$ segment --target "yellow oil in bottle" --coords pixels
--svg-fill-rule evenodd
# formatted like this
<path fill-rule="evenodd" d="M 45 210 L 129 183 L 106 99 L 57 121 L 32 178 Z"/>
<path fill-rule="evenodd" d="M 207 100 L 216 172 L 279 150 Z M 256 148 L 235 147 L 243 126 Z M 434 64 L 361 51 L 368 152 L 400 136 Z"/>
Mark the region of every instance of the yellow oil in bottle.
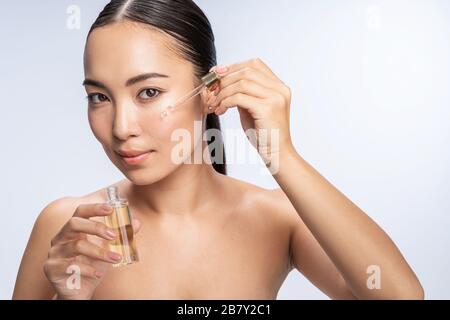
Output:
<path fill-rule="evenodd" d="M 112 266 L 116 267 L 133 263 L 138 262 L 139 260 L 134 237 L 134 231 L 132 225 L 132 216 L 128 205 L 128 201 L 124 199 L 119 199 L 117 191 L 117 187 L 110 187 L 107 189 L 109 198 L 108 203 L 113 206 L 113 212 L 109 215 L 105 217 L 105 224 L 115 232 L 117 236 L 116 239 L 109 242 L 109 247 L 111 251 L 118 253 L 122 255 L 122 260 Z"/>

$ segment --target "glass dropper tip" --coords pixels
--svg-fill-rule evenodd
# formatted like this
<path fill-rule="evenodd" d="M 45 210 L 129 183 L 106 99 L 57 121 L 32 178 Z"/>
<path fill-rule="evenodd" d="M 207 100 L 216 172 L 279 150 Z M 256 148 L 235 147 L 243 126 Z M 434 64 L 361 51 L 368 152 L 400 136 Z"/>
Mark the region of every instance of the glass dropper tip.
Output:
<path fill-rule="evenodd" d="M 112 201 L 118 201 L 119 199 L 118 194 L 118 190 L 117 186 L 111 186 L 107 188 L 107 192 L 109 200 Z"/>
<path fill-rule="evenodd" d="M 169 112 L 173 110 L 173 106 L 169 105 L 171 106 L 165 107 L 167 108 L 162 111 L 161 112 L 161 118 L 167 117 L 169 114 Z"/>
<path fill-rule="evenodd" d="M 164 118 L 168 116 L 170 112 L 180 105 L 188 101 L 202 92 L 203 89 L 206 88 L 211 92 L 215 90 L 219 86 L 219 82 L 222 77 L 214 71 L 212 71 L 207 74 L 201 78 L 201 83 L 193 90 L 189 94 L 185 96 L 175 103 L 175 105 L 170 105 L 163 110 L 162 110 L 160 114 L 161 118 Z"/>

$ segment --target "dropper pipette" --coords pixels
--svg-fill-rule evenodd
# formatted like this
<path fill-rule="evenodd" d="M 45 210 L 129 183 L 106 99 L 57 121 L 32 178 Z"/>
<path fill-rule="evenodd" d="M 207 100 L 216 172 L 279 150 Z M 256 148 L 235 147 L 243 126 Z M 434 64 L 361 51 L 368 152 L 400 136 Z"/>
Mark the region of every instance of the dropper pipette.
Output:
<path fill-rule="evenodd" d="M 196 96 L 200 94 L 205 87 L 212 91 L 216 89 L 219 83 L 220 77 L 216 72 L 212 71 L 201 78 L 201 84 L 194 89 L 189 93 L 178 100 L 172 105 L 170 105 L 164 109 L 161 113 L 161 118 L 168 116 L 169 112 L 173 111 L 178 107 Z"/>

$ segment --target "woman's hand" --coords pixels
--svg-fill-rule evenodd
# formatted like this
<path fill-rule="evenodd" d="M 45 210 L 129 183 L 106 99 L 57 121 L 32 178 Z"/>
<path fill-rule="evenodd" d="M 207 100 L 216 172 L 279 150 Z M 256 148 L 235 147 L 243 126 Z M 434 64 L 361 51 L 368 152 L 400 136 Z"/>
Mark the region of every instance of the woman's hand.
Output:
<path fill-rule="evenodd" d="M 247 136 L 267 165 L 274 165 L 273 161 L 278 159 L 283 151 L 292 148 L 289 126 L 291 91 L 271 70 L 263 61 L 257 58 L 223 67 L 213 67 L 212 69 L 221 76 L 220 87 L 215 90 L 214 95 L 207 102 L 207 112 L 214 112 L 218 115 L 224 114 L 229 108 L 237 107 L 240 115 L 241 124 Z"/>
<path fill-rule="evenodd" d="M 96 216 L 106 216 L 112 213 L 112 207 L 104 204 L 83 204 L 78 206 L 70 220 L 64 225 L 56 236 L 51 240 L 51 247 L 46 261 L 44 265 L 44 271 L 46 276 L 54 288 L 58 299 L 90 299 L 98 285 L 112 264 L 121 260 L 121 256 L 114 252 L 108 250 L 108 242 L 114 239 L 117 235 L 103 223 L 89 219 Z M 74 287 L 69 277 L 78 276 L 77 274 L 70 274 L 79 272 L 79 286 Z M 133 226 L 136 232 L 139 227 L 139 222 L 133 219 Z"/>

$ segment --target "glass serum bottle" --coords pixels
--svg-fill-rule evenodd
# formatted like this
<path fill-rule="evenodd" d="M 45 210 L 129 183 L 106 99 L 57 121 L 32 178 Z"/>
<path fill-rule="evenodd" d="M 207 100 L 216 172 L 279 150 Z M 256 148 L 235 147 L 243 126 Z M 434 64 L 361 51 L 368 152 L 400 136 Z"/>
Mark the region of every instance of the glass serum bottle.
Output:
<path fill-rule="evenodd" d="M 109 242 L 109 247 L 111 251 L 118 253 L 122 255 L 122 260 L 112 266 L 115 267 L 134 263 L 139 261 L 134 236 L 134 231 L 132 225 L 132 216 L 126 199 L 119 198 L 117 186 L 112 186 L 107 188 L 108 199 L 107 203 L 113 207 L 113 212 L 109 215 L 105 217 L 105 224 L 117 234 L 116 239 Z"/>

